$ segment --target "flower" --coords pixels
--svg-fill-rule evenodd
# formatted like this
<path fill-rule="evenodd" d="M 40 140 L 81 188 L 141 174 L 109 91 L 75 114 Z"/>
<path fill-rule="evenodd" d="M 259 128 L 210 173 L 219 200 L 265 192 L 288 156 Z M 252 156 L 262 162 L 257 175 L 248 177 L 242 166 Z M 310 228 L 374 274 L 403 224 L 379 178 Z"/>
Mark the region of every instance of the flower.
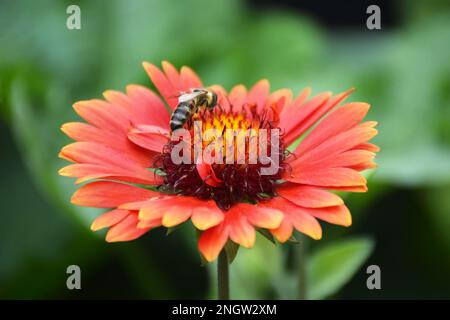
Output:
<path fill-rule="evenodd" d="M 257 228 L 268 229 L 279 242 L 287 242 L 295 229 L 315 239 L 321 239 L 322 231 L 318 219 L 341 226 L 351 226 L 351 215 L 343 200 L 333 191 L 365 192 L 367 188 L 365 179 L 359 172 L 376 166 L 373 160 L 379 148 L 368 141 L 377 134 L 375 121 L 362 122 L 369 109 L 369 104 L 361 102 L 352 102 L 339 106 L 351 93 L 352 89 L 334 96 L 328 91 L 308 99 L 310 88 L 305 89 L 295 98 L 290 90 L 284 88 L 271 93 L 267 79 L 257 82 L 249 91 L 242 85 L 235 86 L 229 93 L 219 85 L 209 87 L 218 97 L 217 107 L 209 111 L 200 110 L 191 117 L 203 123 L 202 133 L 212 128 L 222 132 L 228 129 L 278 130 L 281 134 L 279 144 L 271 144 L 271 153 L 280 156 L 274 172 L 265 175 L 261 174 L 262 163 L 175 163 L 171 157 L 172 152 L 179 142 L 170 140 L 169 120 L 178 103 L 177 93 L 204 86 L 197 75 L 188 67 L 182 67 L 180 71 L 168 62 L 162 62 L 162 70 L 151 64 L 144 62 L 144 67 L 163 99 L 151 90 L 139 85 L 128 85 L 125 93 L 114 91 L 104 91 L 105 100 L 94 99 L 75 103 L 73 108 L 86 122 L 73 122 L 62 125 L 62 131 L 76 142 L 61 148 L 60 157 L 74 163 L 59 170 L 61 175 L 77 178 L 76 183 L 88 182 L 75 192 L 71 200 L 76 205 L 112 209 L 97 218 L 92 224 L 91 230 L 107 229 L 106 240 L 110 242 L 132 240 L 159 226 L 170 228 L 189 220 L 202 232 L 198 244 L 199 250 L 208 261 L 213 261 L 229 240 L 248 248 L 253 247 Z M 184 126 L 192 133 L 192 121 L 188 121 Z"/>

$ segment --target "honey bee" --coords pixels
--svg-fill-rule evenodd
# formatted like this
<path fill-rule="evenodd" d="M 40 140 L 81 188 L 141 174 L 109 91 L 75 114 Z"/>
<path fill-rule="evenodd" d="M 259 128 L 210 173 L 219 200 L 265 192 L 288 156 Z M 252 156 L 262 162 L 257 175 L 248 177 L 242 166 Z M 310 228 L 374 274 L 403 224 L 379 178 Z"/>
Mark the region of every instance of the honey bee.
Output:
<path fill-rule="evenodd" d="M 217 95 L 213 92 L 204 88 L 196 88 L 192 89 L 190 93 L 182 93 L 178 98 L 178 103 L 171 117 L 170 122 L 170 128 L 172 132 L 180 128 L 182 128 L 185 123 L 191 119 L 192 115 L 196 113 L 202 107 L 211 110 L 216 106 L 217 102 Z"/>

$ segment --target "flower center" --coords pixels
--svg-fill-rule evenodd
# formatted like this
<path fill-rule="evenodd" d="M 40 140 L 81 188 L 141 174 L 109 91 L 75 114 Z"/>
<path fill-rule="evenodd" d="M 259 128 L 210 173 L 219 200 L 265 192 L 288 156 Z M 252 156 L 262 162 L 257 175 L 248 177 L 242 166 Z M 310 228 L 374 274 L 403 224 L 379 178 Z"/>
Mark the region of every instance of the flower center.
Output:
<path fill-rule="evenodd" d="M 225 210 L 229 209 L 233 204 L 241 202 L 249 202 L 254 203 L 275 196 L 275 189 L 285 167 L 285 161 L 286 151 L 279 136 L 280 131 L 277 127 L 278 123 L 278 114 L 274 109 L 270 108 L 261 113 L 256 111 L 256 106 L 250 106 L 246 105 L 241 112 L 226 112 L 218 106 L 212 111 L 202 110 L 192 116 L 191 120 L 186 123 L 185 127 L 191 139 L 186 139 L 186 135 L 182 139 L 169 142 L 158 159 L 156 165 L 163 174 L 164 182 L 160 187 L 160 191 L 198 197 L 204 199 L 214 199 L 219 207 Z M 179 156 L 181 142 L 190 149 L 184 149 L 181 153 L 185 158 L 183 163 L 174 159 L 174 154 Z"/>

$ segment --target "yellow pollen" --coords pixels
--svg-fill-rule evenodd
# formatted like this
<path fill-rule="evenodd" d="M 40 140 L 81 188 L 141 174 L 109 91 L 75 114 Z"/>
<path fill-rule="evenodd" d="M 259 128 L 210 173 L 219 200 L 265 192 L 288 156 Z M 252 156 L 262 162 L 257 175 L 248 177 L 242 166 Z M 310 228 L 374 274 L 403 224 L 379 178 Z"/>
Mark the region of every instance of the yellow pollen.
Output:
<path fill-rule="evenodd" d="M 200 112 L 193 115 L 192 120 L 195 121 L 201 121 L 201 136 L 203 148 L 204 148 L 215 143 L 217 136 L 222 136 L 222 151 L 217 150 L 223 156 L 225 156 L 228 136 L 227 130 L 230 130 L 236 137 L 233 139 L 234 151 L 236 157 L 238 150 L 238 143 L 245 143 L 241 147 L 245 146 L 245 150 L 246 158 L 248 158 L 249 143 L 251 139 L 258 136 L 260 124 L 258 119 L 252 119 L 252 117 L 248 117 L 244 114 L 227 113 L 217 112 Z M 197 141 L 201 137 L 194 134 L 194 141 Z M 211 135 L 213 129 L 215 129 L 215 133 Z"/>

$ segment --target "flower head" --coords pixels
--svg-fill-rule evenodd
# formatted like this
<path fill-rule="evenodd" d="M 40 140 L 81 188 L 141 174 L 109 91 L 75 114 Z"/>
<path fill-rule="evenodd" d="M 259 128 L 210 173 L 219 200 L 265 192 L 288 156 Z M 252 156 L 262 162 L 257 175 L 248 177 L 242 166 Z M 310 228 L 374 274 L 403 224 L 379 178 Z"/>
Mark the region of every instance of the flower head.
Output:
<path fill-rule="evenodd" d="M 351 215 L 341 198 L 331 191 L 366 192 L 366 179 L 359 172 L 376 166 L 373 159 L 379 148 L 368 141 L 377 134 L 376 121 L 361 122 L 370 108 L 367 103 L 355 102 L 340 105 L 352 90 L 334 96 L 328 91 L 308 99 L 311 89 L 305 89 L 294 99 L 291 90 L 285 89 L 270 92 L 268 80 L 261 80 L 248 91 L 243 85 L 236 85 L 229 93 L 217 85 L 207 87 L 218 96 L 217 106 L 211 110 L 196 109 L 183 127 L 192 139 L 188 143 L 185 137 L 174 139 L 169 127 L 170 116 L 179 103 L 178 93 L 204 87 L 199 78 L 190 68 L 184 67 L 179 71 L 164 61 L 161 70 L 152 64 L 144 63 L 144 67 L 162 98 L 147 88 L 136 85 L 127 86 L 126 94 L 110 90 L 104 93 L 105 100 L 91 100 L 74 103 L 75 111 L 88 123 L 76 122 L 64 124 L 61 130 L 77 142 L 64 146 L 59 156 L 74 163 L 61 169 L 59 174 L 77 178 L 76 183 L 89 182 L 76 191 L 71 200 L 77 205 L 112 209 L 92 222 L 92 230 L 108 228 L 106 241 L 126 241 L 136 239 L 151 229 L 162 226 L 169 228 L 190 220 L 202 233 L 199 239 L 199 250 L 208 261 L 213 261 L 229 240 L 248 248 L 254 245 L 257 228 L 268 229 L 279 242 L 286 242 L 291 236 L 294 229 L 320 240 L 322 231 L 318 220 L 345 226 L 351 225 Z M 195 157 L 197 143 L 217 161 L 207 161 L 203 156 Z M 181 153 L 194 161 L 180 162 L 173 159 L 174 152 L 179 154 L 180 146 L 187 147 Z M 219 140 L 229 131 L 236 134 L 229 139 Z M 302 137 L 297 147 L 287 149 Z"/>

